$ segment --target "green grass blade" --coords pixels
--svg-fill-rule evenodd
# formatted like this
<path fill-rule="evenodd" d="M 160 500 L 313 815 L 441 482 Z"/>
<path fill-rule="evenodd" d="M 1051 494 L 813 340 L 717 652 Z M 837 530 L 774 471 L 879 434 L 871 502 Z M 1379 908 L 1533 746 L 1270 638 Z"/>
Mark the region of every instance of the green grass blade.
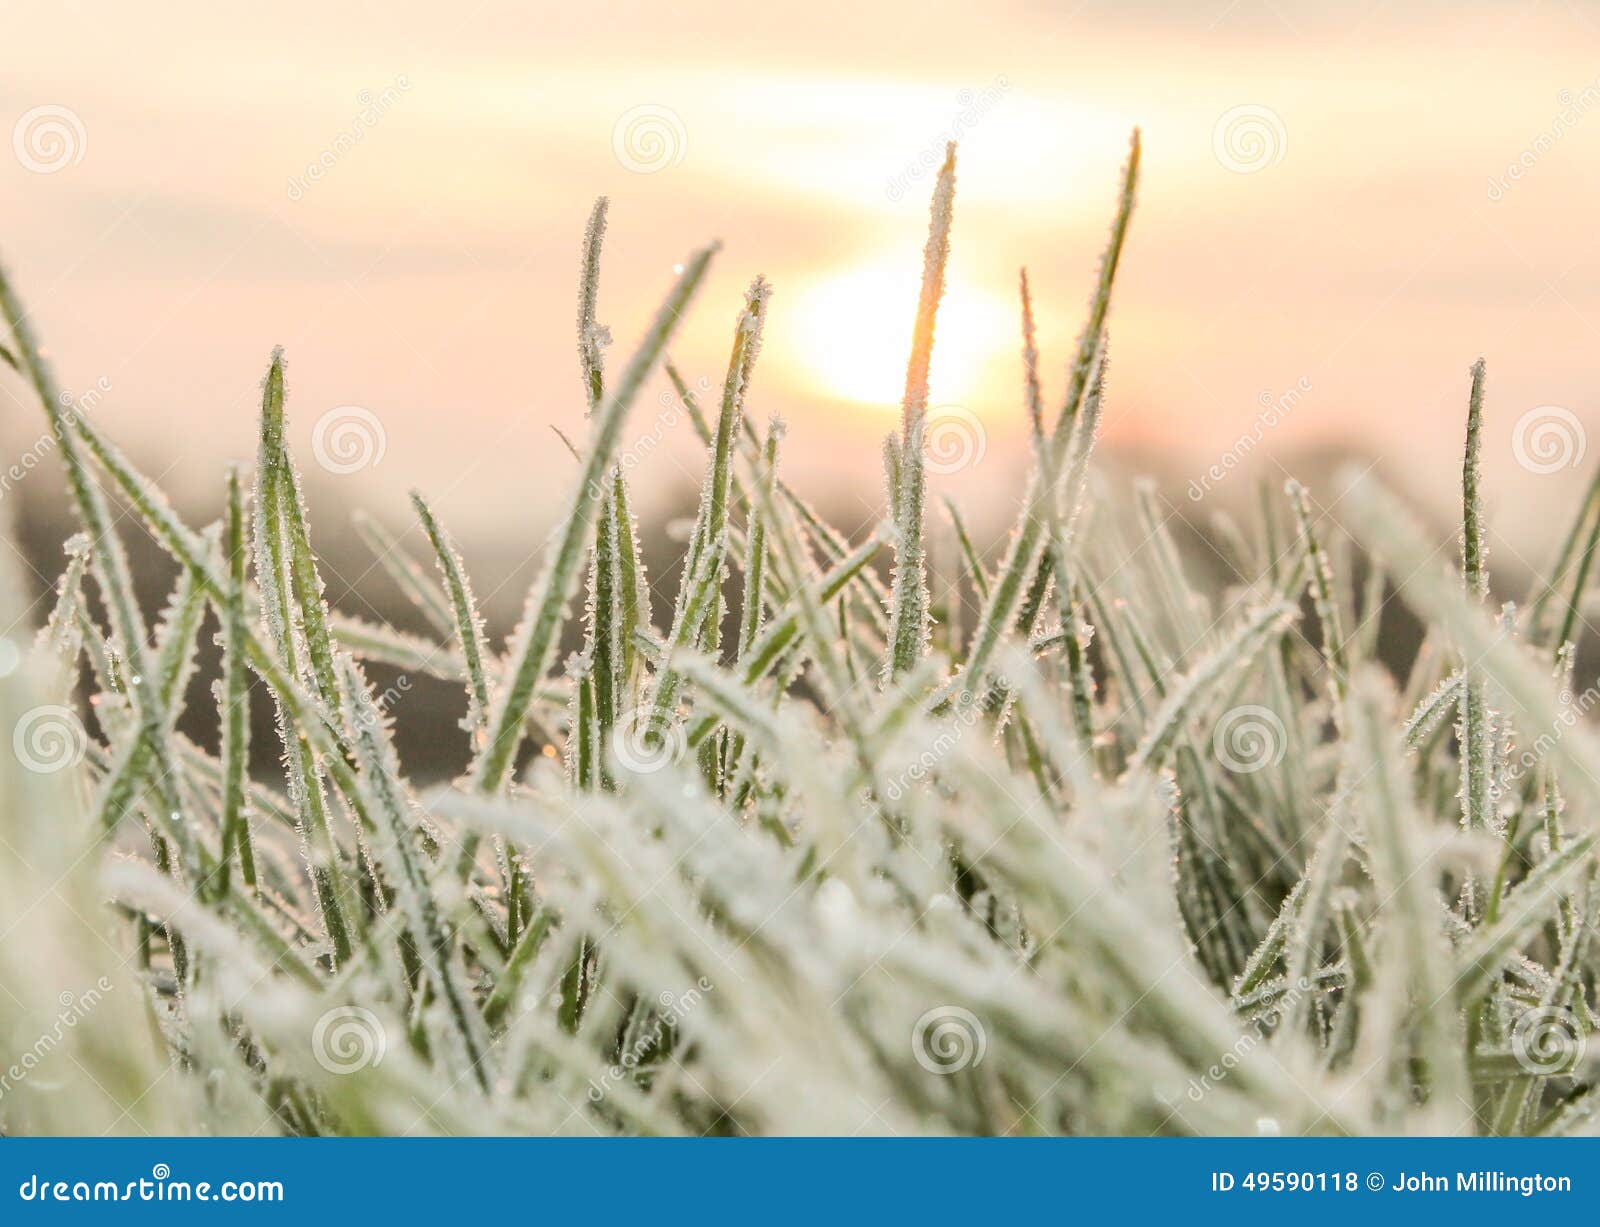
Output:
<path fill-rule="evenodd" d="M 956 148 L 951 141 L 934 187 L 920 294 L 914 326 L 903 399 L 897 481 L 892 479 L 892 513 L 897 528 L 891 600 L 889 645 L 884 678 L 891 683 L 912 668 L 928 648 L 929 618 L 924 529 L 925 475 L 923 442 L 929 393 L 928 380 L 937 313 L 944 291 L 954 201 Z"/>
<path fill-rule="evenodd" d="M 674 622 L 667 639 L 669 659 L 657 679 L 651 702 L 650 734 L 657 737 L 669 724 L 681 679 L 671 664 L 671 652 L 701 649 L 712 634 L 726 565 L 728 516 L 735 446 L 742 429 L 743 407 L 759 349 L 771 288 L 759 276 L 748 291 L 738 322 L 689 552 L 684 566 Z"/>
<path fill-rule="evenodd" d="M 484 663 L 487 653 L 483 633 L 483 625 L 459 551 L 420 493 L 412 491 L 411 499 L 435 553 L 455 617 L 456 637 L 461 649 L 469 701 L 468 722 L 476 742 L 486 735 L 489 709 L 489 687 Z"/>
<path fill-rule="evenodd" d="M 472 772 L 479 789 L 489 794 L 500 790 L 511 770 L 529 708 L 556 651 L 558 634 L 573 590 L 592 519 L 626 415 L 703 278 L 716 247 L 697 252 L 686 265 L 622 375 L 595 416 L 594 428 L 573 502 L 551 542 L 543 570 L 530 591 L 524 617 L 510 647 L 504 681 L 491 713 L 490 737 Z"/>
<path fill-rule="evenodd" d="M 251 835 L 247 815 L 247 773 L 249 738 L 249 692 L 246 664 L 244 596 L 248 550 L 240 470 L 234 465 L 228 472 L 224 554 L 227 563 L 228 587 L 222 611 L 223 637 L 223 675 L 219 695 L 222 736 L 222 767 L 220 813 L 222 850 L 217 883 L 218 897 L 227 897 L 232 864 L 237 857 L 242 881 L 253 892 L 258 886 Z"/>

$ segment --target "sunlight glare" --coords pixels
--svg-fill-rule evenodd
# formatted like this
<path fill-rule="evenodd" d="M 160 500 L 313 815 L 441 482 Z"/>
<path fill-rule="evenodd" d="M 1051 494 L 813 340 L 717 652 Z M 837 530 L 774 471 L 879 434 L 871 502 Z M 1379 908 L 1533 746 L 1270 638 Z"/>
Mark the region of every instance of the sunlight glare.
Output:
<path fill-rule="evenodd" d="M 920 286 L 920 269 L 896 262 L 856 267 L 823 279 L 798 296 L 792 318 L 794 357 L 804 378 L 823 391 L 852 401 L 895 409 L 903 396 L 914 313 Z M 1015 310 L 987 290 L 953 279 L 948 285 L 938 316 L 930 375 L 931 400 L 933 404 L 968 400 L 981 389 L 987 367 L 1014 346 Z"/>

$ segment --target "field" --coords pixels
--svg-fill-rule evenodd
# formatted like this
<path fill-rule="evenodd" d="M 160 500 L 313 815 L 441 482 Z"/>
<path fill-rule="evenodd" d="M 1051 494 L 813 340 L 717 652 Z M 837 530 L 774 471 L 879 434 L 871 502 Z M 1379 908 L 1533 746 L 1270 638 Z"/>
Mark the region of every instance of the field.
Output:
<path fill-rule="evenodd" d="M 390 560 L 437 631 L 431 639 L 358 620 L 327 605 L 302 480 L 287 446 L 284 360 L 274 352 L 262 383 L 259 460 L 219 478 L 215 524 L 191 525 L 56 384 L 15 287 L 0 277 L 1 357 L 33 389 L 79 516 L 46 626 L 22 626 L 21 579 L 5 575 L 0 673 L 0 1007 L 0 1124 L 6 1133 L 571 1134 L 1559 1134 L 1594 1129 L 1595 834 L 1600 748 L 1576 672 L 1600 522 L 1600 482 L 1574 512 L 1536 589 L 1516 604 L 1492 600 L 1479 475 L 1486 379 L 1482 361 L 1462 378 L 1462 509 L 1454 557 L 1375 479 L 1357 474 L 1318 495 L 1293 482 L 1213 542 L 1231 581 L 1204 589 L 1147 487 L 1116 500 L 1091 493 L 1113 294 L 1141 171 L 1135 133 L 1079 340 L 1050 392 L 1021 276 L 1019 413 L 1029 422 L 1034 466 L 999 563 L 985 562 L 959 515 L 928 492 L 928 385 L 957 192 L 953 145 L 934 183 L 920 301 L 883 307 L 916 312 L 900 428 L 884 442 L 884 524 L 857 541 L 832 530 L 782 475 L 785 425 L 751 413 L 770 287 L 757 278 L 735 315 L 726 377 L 705 396 L 665 356 L 717 249 L 694 254 L 625 364 L 607 365 L 599 319 L 606 201 L 597 203 L 580 253 L 576 398 L 588 405 L 569 511 L 549 532 L 521 623 L 503 646 L 487 642 L 466 560 L 421 493 L 413 500 L 432 558 Z M 664 369 L 706 447 L 703 485 L 671 609 L 653 609 L 621 452 L 640 391 Z M 471 769 L 446 785 L 416 783 L 392 745 L 394 690 L 369 681 L 367 666 L 463 686 Z M 981 614 L 965 626 L 928 580 L 929 524 L 950 516 Z M 179 579 L 157 617 L 141 607 L 120 532 L 147 531 L 177 563 Z M 212 637 L 221 637 L 214 745 L 177 732 L 188 682 Z M 248 714 L 276 711 L 280 772 L 252 772 Z M 1422 623 L 1421 649 L 1399 652 L 1385 629 L 1404 616 Z M 583 649 L 561 657 L 572 623 Z"/>

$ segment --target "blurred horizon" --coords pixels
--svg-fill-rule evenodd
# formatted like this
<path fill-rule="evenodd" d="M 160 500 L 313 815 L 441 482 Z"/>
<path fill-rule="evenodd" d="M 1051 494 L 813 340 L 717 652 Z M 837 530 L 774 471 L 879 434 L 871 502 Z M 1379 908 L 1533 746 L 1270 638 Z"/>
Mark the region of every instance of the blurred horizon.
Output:
<path fill-rule="evenodd" d="M 960 144 L 950 281 L 935 348 L 931 403 L 950 414 L 967 458 L 935 481 L 992 529 L 1013 514 L 1025 452 L 1016 275 L 1027 264 L 1039 313 L 1048 403 L 1055 406 L 1109 223 L 1130 130 L 1143 131 L 1144 177 L 1114 309 L 1105 445 L 1160 476 L 1173 513 L 1198 520 L 1311 455 L 1370 455 L 1436 512 L 1455 499 L 1469 364 L 1489 359 L 1486 470 L 1498 539 L 1523 542 L 1588 479 L 1587 434 L 1600 412 L 1588 365 L 1600 318 L 1600 262 L 1585 214 L 1599 195 L 1600 15 L 1577 6 L 1368 3 L 1331 12 L 1303 0 L 1194 3 L 812 6 L 806 16 L 691 2 L 666 10 L 605 3 L 532 12 L 507 4 L 314 6 L 291 0 L 256 22 L 184 0 L 153 13 L 17 0 L 0 17 L 9 62 L 0 86 L 0 248 L 66 389 L 179 499 L 216 504 L 222 461 L 253 457 L 258 385 L 273 345 L 287 349 L 292 437 L 314 494 L 402 523 L 407 489 L 423 488 L 466 547 L 510 551 L 541 536 L 575 469 L 551 426 L 581 438 L 584 403 L 573 328 L 581 230 L 596 195 L 611 197 L 598 317 L 610 327 L 609 370 L 619 369 L 686 254 L 716 237 L 724 246 L 671 351 L 688 378 L 719 386 L 743 286 L 763 272 L 776 289 L 749 410 L 790 423 L 784 469 L 797 486 L 870 522 L 880 514 L 879 441 L 896 423 L 934 169 L 948 139 Z M 643 506 L 670 506 L 697 477 L 698 446 L 680 420 L 640 456 L 636 479 Z M 0 376 L 0 435 L 9 465 L 39 437 L 38 414 L 18 381 Z M 623 450 L 650 435 L 671 394 L 659 374 L 634 409 Z"/>

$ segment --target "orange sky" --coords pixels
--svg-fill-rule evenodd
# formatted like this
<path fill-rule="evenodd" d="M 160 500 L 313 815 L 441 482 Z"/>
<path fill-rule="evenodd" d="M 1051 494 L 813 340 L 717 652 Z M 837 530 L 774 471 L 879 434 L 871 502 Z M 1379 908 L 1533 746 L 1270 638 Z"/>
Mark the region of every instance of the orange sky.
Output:
<path fill-rule="evenodd" d="M 951 491 L 1013 493 L 1022 451 L 1015 294 L 1017 266 L 1030 265 L 1054 396 L 1104 236 L 1129 128 L 1144 128 L 1146 176 L 1114 313 L 1109 441 L 1163 459 L 1178 498 L 1285 389 L 1303 389 L 1292 411 L 1265 432 L 1247 464 L 1270 474 L 1303 449 L 1329 442 L 1383 455 L 1388 469 L 1443 506 L 1457 475 L 1467 367 L 1480 352 L 1490 360 L 1487 466 L 1504 524 L 1548 530 L 1550 501 L 1566 505 L 1600 451 L 1549 474 L 1517 464 L 1514 432 L 1536 406 L 1559 406 L 1588 436 L 1600 423 L 1593 359 L 1600 317 L 1600 12 L 1584 5 L 1224 3 L 726 4 L 276 4 L 265 12 L 187 2 L 145 7 L 10 0 L 1 9 L 0 244 L 71 391 L 102 385 L 96 417 L 182 493 L 219 487 L 218 461 L 252 454 L 256 387 L 273 344 L 288 351 L 292 425 L 313 485 L 399 520 L 407 487 L 422 486 L 468 542 L 509 513 L 517 530 L 547 514 L 572 464 L 548 428 L 582 429 L 573 322 L 578 241 L 594 195 L 613 197 L 600 307 L 620 365 L 684 255 L 714 236 L 726 245 L 673 353 L 689 372 L 719 381 L 743 285 L 763 271 L 777 287 L 751 408 L 790 419 L 789 475 L 815 491 L 844 484 L 872 514 L 879 439 L 895 423 L 935 158 L 949 136 L 961 142 L 952 264 L 931 396 L 984 424 L 984 459 L 943 481 Z M 341 405 L 383 440 L 381 460 L 349 473 L 320 472 L 311 458 L 315 423 Z M 681 429 L 639 469 L 646 496 L 684 478 L 693 450 Z M 36 434 L 13 383 L 0 389 L 0 438 L 12 457 Z M 653 385 L 630 434 L 646 433 L 659 408 Z"/>

